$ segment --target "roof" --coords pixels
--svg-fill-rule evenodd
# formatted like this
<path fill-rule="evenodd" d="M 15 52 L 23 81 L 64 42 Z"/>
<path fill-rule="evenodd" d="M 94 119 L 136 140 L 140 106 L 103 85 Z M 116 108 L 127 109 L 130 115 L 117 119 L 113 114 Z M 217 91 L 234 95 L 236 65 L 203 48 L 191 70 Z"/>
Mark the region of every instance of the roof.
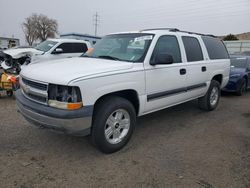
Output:
<path fill-rule="evenodd" d="M 20 40 L 18 38 L 8 37 L 0 37 L 0 39 L 13 40 Z"/>
<path fill-rule="evenodd" d="M 60 37 L 71 36 L 85 37 L 97 39 L 101 39 L 101 37 L 91 35 L 87 34 L 73 33 L 74 32 L 71 33 L 61 34 Z"/>
<path fill-rule="evenodd" d="M 85 43 L 88 41 L 78 39 L 74 39 L 60 38 L 50 38 L 46 40 L 57 42 L 79 42 L 80 43 L 85 42 Z"/>
<path fill-rule="evenodd" d="M 203 34 L 195 32 L 187 31 L 183 31 L 176 28 L 154 28 L 152 29 L 146 29 L 142 30 L 143 32 L 146 31 L 162 31 L 177 32 L 191 34 L 205 36 L 216 37 L 216 36 L 209 34 Z"/>
<path fill-rule="evenodd" d="M 150 29 L 146 29 L 138 31 L 123 32 L 113 33 L 111 34 L 119 34 L 134 33 L 145 33 L 160 34 L 168 32 L 175 32 L 184 33 L 192 35 L 198 35 L 205 36 L 216 37 L 216 36 L 209 34 L 204 34 L 193 32 L 187 31 L 183 31 L 176 28 L 154 28 Z"/>

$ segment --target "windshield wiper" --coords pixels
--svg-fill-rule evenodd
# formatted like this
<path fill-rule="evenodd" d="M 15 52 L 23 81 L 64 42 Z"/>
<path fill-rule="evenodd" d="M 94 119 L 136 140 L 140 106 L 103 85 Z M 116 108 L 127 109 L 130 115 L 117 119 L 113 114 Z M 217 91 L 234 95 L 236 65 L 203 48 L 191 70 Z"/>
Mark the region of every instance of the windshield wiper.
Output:
<path fill-rule="evenodd" d="M 101 56 L 97 56 L 97 58 L 101 58 L 114 60 L 121 61 L 121 59 L 119 59 L 119 58 L 107 55 L 99 55 Z"/>

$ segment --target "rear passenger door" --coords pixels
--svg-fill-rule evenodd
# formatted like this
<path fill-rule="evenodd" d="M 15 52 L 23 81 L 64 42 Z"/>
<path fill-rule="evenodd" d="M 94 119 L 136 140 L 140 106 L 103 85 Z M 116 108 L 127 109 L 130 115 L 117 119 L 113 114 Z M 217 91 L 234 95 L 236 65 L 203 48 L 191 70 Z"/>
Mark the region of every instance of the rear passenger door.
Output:
<path fill-rule="evenodd" d="M 186 100 L 186 73 L 185 64 L 182 63 L 182 59 L 181 52 L 179 44 L 179 40 L 176 36 L 170 35 L 164 35 L 159 38 L 152 53 L 150 61 L 154 61 L 157 54 L 167 54 L 173 56 L 173 64 L 150 65 L 150 63 L 145 64 L 146 87 L 147 99 L 145 106 L 145 113 L 146 113 L 163 108 L 179 103 Z"/>
<path fill-rule="evenodd" d="M 205 94 L 207 90 L 207 83 L 209 78 L 208 71 L 208 60 L 205 59 L 206 54 L 203 53 L 202 47 L 200 41 L 201 39 L 197 37 L 191 36 L 181 36 L 185 50 L 186 58 L 187 76 L 187 96 L 189 99 L 194 98 L 196 98 Z"/>

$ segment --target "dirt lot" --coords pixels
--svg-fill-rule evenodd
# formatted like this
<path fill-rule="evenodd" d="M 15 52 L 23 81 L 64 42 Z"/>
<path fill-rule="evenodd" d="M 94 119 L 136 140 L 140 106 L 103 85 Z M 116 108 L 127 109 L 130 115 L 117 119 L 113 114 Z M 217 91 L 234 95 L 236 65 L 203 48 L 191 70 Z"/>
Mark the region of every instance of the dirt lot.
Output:
<path fill-rule="evenodd" d="M 242 188 L 250 187 L 250 92 L 246 96 L 240 97 L 229 95 L 222 97 L 221 102 L 217 110 L 209 113 L 199 110 L 195 101 L 184 104 L 140 118 L 135 132 L 127 147 L 117 153 L 109 155 L 104 155 L 91 146 L 88 138 L 79 138 L 55 133 L 30 126 L 16 110 L 14 98 L 1 97 L 0 102 L 0 187 L 18 187 L 22 188 L 41 187 L 162 187 L 223 188 Z"/>

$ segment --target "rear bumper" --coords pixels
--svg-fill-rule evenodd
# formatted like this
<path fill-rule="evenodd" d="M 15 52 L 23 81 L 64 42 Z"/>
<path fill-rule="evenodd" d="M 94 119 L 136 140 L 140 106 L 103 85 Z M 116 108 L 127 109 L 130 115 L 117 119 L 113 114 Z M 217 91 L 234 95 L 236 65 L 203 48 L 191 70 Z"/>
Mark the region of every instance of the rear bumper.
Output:
<path fill-rule="evenodd" d="M 17 104 L 18 110 L 30 123 L 36 126 L 51 129 L 57 131 L 75 135 L 80 136 L 84 136 L 90 134 L 92 120 L 93 106 L 84 107 L 81 109 L 74 111 L 63 110 L 50 107 L 45 105 L 39 104 L 28 99 L 24 96 L 19 89 L 16 93 Z"/>

